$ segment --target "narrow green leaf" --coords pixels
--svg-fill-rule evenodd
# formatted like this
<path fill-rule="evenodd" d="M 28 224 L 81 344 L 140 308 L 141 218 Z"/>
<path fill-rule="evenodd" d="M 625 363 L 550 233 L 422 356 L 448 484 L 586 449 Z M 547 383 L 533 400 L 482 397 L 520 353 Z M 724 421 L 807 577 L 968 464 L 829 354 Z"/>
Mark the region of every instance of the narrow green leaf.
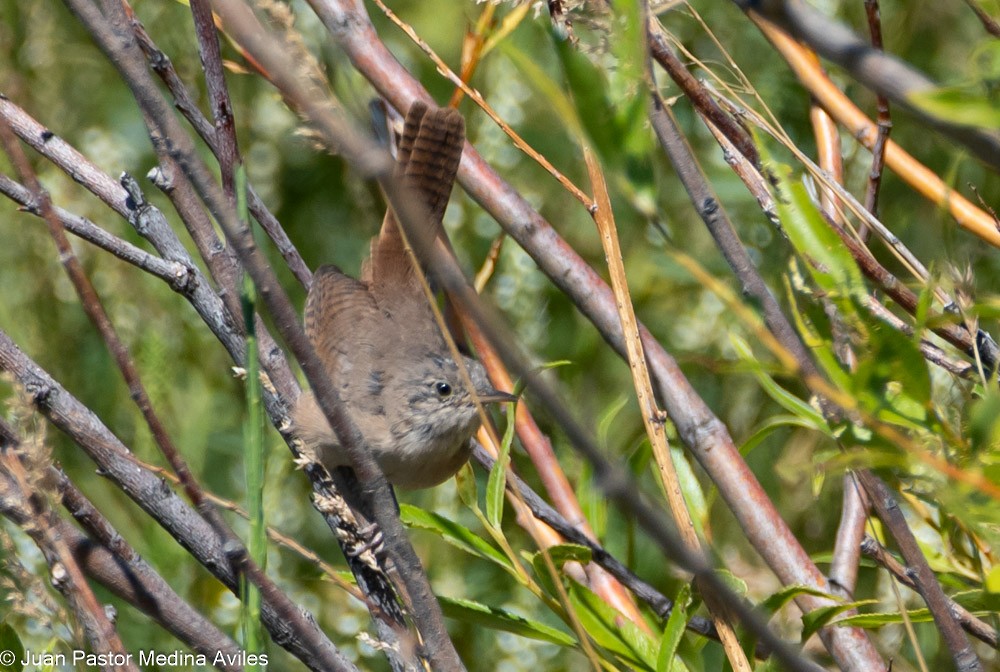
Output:
<path fill-rule="evenodd" d="M 553 78 L 539 66 L 535 58 L 526 54 L 516 46 L 511 40 L 500 43 L 500 49 L 523 75 L 525 80 L 535 88 L 548 102 L 557 118 L 568 125 L 571 133 L 577 137 L 583 137 L 584 133 L 583 126 L 577 114 L 576 108 L 570 98 Z"/>
<path fill-rule="evenodd" d="M 576 646 L 577 640 L 566 633 L 546 625 L 499 608 L 464 599 L 438 597 L 443 613 L 448 617 L 466 623 L 472 623 L 496 630 L 508 632 L 524 637 L 571 648 Z"/>
<path fill-rule="evenodd" d="M 951 86 L 929 89 L 910 93 L 907 97 L 910 103 L 927 114 L 952 123 L 992 130 L 1000 128 L 1000 108 L 997 101 L 981 94 L 981 89 L 977 86 Z"/>
<path fill-rule="evenodd" d="M 686 457 L 684 449 L 675 445 L 671 445 L 669 450 L 684 500 L 689 510 L 696 533 L 699 537 L 704 538 L 704 523 L 708 520 L 709 512 L 708 499 L 705 494 L 701 484 L 691 464 Z"/>
<path fill-rule="evenodd" d="M 655 672 L 659 643 L 630 621 L 621 618 L 619 613 L 586 588 L 572 581 L 570 587 L 570 601 L 576 615 L 588 633 L 598 645 L 616 654 L 629 664 Z"/>
<path fill-rule="evenodd" d="M 571 93 L 571 100 L 576 110 L 576 117 L 581 123 L 591 144 L 596 150 L 605 166 L 620 166 L 622 162 L 621 142 L 624 136 L 618 125 L 614 109 L 608 97 L 609 84 L 604 72 L 593 63 L 588 56 L 580 52 L 568 39 L 553 28 L 550 32 Z"/>
<path fill-rule="evenodd" d="M 900 612 L 880 612 L 874 613 L 857 614 L 845 617 L 836 621 L 835 625 L 842 627 L 858 627 L 868 629 L 876 629 L 885 625 L 898 624 L 904 622 Z M 927 608 L 907 610 L 907 619 L 914 623 L 930 622 L 934 619 Z"/>
<path fill-rule="evenodd" d="M 780 186 L 781 193 L 777 199 L 777 208 L 785 231 L 799 254 L 804 257 L 808 271 L 819 286 L 833 299 L 842 299 L 849 296 L 859 298 L 864 295 L 865 289 L 860 270 L 838 236 L 823 219 L 802 183 L 791 179 L 792 170 L 789 166 L 771 164 Z"/>
<path fill-rule="evenodd" d="M 810 595 L 828 598 L 836 600 L 838 598 L 831 594 L 812 587 L 799 585 L 795 585 L 786 587 L 770 596 L 756 606 L 768 617 L 774 614 L 797 597 L 800 595 Z"/>
<path fill-rule="evenodd" d="M 984 585 L 986 591 L 995 594 L 1000 593 L 1000 566 L 994 566 L 987 575 Z"/>
<path fill-rule="evenodd" d="M 746 439 L 740 447 L 740 451 L 741 455 L 746 456 L 755 448 L 775 431 L 785 427 L 798 427 L 812 430 L 816 429 L 814 423 L 793 415 L 779 415 L 768 418 L 757 427 L 752 435 Z"/>
<path fill-rule="evenodd" d="M 933 281 L 928 281 L 921 289 L 914 314 L 914 333 L 913 338 L 919 340 L 921 334 L 923 330 L 927 325 L 934 299 L 934 291 L 937 284 Z"/>
<path fill-rule="evenodd" d="M 598 538 L 603 538 L 607 532 L 608 514 L 608 502 L 603 492 L 595 483 L 590 465 L 586 462 L 580 466 L 581 472 L 575 488 L 577 498 L 580 503 L 583 514 Z"/>
<path fill-rule="evenodd" d="M 801 641 L 805 641 L 814 633 L 831 622 L 837 616 L 852 609 L 871 604 L 877 603 L 877 600 L 863 600 L 819 608 L 804 614 L 802 619 L 803 627 Z"/>
<path fill-rule="evenodd" d="M 588 564 L 592 559 L 592 552 L 590 548 L 582 545 L 566 543 L 551 546 L 545 551 L 549 556 L 557 568 L 561 568 L 566 562 L 578 562 L 582 564 Z M 540 559 L 544 552 L 541 551 L 530 554 L 531 563 L 537 567 L 536 559 Z"/>
<path fill-rule="evenodd" d="M 498 530 L 501 526 L 503 513 L 506 475 L 510 462 L 510 451 L 514 436 L 515 422 L 515 403 L 508 403 L 507 424 L 500 448 L 499 455 L 490 472 L 487 485 L 486 500 L 486 517 L 490 524 Z"/>
<path fill-rule="evenodd" d="M 659 643 L 656 668 L 657 672 L 673 672 L 676 652 L 687 623 L 687 608 L 690 603 L 691 593 L 691 588 L 689 584 L 683 584 L 674 598 L 674 606 L 669 616 Z"/>
<path fill-rule="evenodd" d="M 248 550 L 253 562 L 262 569 L 266 569 L 267 547 L 263 500 L 264 484 L 264 420 L 257 339 L 255 322 L 256 308 L 256 290 L 250 277 L 245 274 L 241 291 L 241 299 L 246 337 L 245 387 L 246 403 L 246 415 L 243 426 L 247 507 L 250 524 Z M 261 599 L 259 588 L 244 578 L 241 583 L 244 595 L 241 607 L 243 642 L 248 653 L 263 654 L 265 643 L 260 617 Z M 235 173 L 235 184 L 238 214 L 244 226 L 251 226 L 248 215 L 246 193 L 247 186 L 245 166 L 239 164 Z M 251 662 L 247 670 L 256 670 L 258 666 Z"/>
<path fill-rule="evenodd" d="M 748 343 L 738 335 L 730 334 L 730 341 L 741 360 L 748 365 L 749 370 L 757 379 L 767 394 L 777 403 L 812 428 L 830 436 L 831 431 L 821 413 L 808 404 L 786 390 L 776 383 L 771 376 L 764 372 L 763 368 L 755 357 Z"/>
<path fill-rule="evenodd" d="M 993 592 L 988 578 L 986 590 L 979 590 L 961 591 L 952 596 L 953 600 L 968 610 L 974 612 L 1000 612 L 1000 590 Z M 993 569 L 990 574 L 996 574 L 997 570 Z M 999 584 L 996 588 L 1000 588 Z"/>
<path fill-rule="evenodd" d="M 798 332 L 812 353 L 821 369 L 834 385 L 842 389 L 848 389 L 851 383 L 851 375 L 841 365 L 833 347 L 832 338 L 820 335 L 814 325 L 800 308 L 796 295 L 787 277 L 785 283 L 789 306 Z M 798 264 L 792 263 L 793 268 L 797 268 Z"/>
<path fill-rule="evenodd" d="M 617 103 L 613 107 L 615 124 L 620 134 L 618 154 L 624 153 L 629 159 L 627 169 L 629 180 L 633 185 L 647 183 L 652 180 L 651 163 L 648 158 L 653 139 L 648 130 L 649 91 L 647 87 L 636 85 L 644 80 L 643 67 L 648 57 L 643 51 L 645 27 L 642 4 L 637 0 L 620 0 L 615 3 L 615 10 L 612 26 L 611 50 L 616 58 L 614 66 L 606 69 L 609 87 L 608 96 Z"/>
<path fill-rule="evenodd" d="M 550 547 L 544 552 L 540 551 L 534 552 L 522 551 L 521 555 L 531 566 L 534 572 L 536 581 L 550 596 L 558 596 L 559 592 L 554 582 L 558 580 L 559 575 L 553 576 L 546 561 L 546 553 L 558 572 L 567 562 L 575 561 L 584 564 L 589 563 L 593 557 L 590 549 L 584 546 L 566 543 Z"/>
<path fill-rule="evenodd" d="M 459 470 L 456 475 L 457 490 L 462 503 L 474 511 L 479 511 L 478 492 L 475 474 L 470 462 L 466 462 Z"/>
<path fill-rule="evenodd" d="M 740 596 L 746 596 L 748 592 L 748 586 L 745 580 L 738 577 L 729 570 L 724 568 L 716 569 L 716 576 L 733 592 Z"/>
<path fill-rule="evenodd" d="M 914 341 L 890 326 L 880 323 L 873 323 L 869 331 L 868 347 L 858 353 L 858 361 L 850 389 L 868 411 L 884 420 L 921 429 L 920 425 L 926 421 L 931 392 L 930 374 L 926 361 Z"/>
<path fill-rule="evenodd" d="M 507 557 L 488 542 L 464 526 L 439 515 L 405 503 L 400 503 L 400 516 L 403 523 L 410 527 L 425 530 L 438 534 L 446 541 L 472 555 L 491 561 L 510 571 L 513 567 Z"/>

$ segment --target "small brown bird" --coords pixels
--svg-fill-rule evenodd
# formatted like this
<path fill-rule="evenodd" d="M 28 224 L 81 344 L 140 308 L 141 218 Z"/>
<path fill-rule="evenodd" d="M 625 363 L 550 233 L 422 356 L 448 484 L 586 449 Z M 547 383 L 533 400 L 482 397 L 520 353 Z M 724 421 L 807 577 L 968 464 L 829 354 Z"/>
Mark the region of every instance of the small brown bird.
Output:
<path fill-rule="evenodd" d="M 370 258 L 363 267 L 360 280 L 353 279 L 332 266 L 323 266 L 315 273 L 305 308 L 305 331 L 378 464 L 391 484 L 408 489 L 431 487 L 451 477 L 470 457 L 470 438 L 479 425 L 479 414 L 459 368 L 440 332 L 402 238 L 392 209 L 387 212 L 379 235 L 372 242 Z M 417 101 L 408 110 L 397 156 L 396 173 L 411 195 L 424 203 L 430 240 L 443 235 L 442 220 L 464 147 L 464 119 L 455 109 L 432 109 Z M 310 392 L 302 394 L 293 413 L 294 432 L 330 470 L 351 464 Z M 465 356 L 461 357 L 480 402 L 514 401 L 514 396 L 493 389 L 480 362 Z"/>

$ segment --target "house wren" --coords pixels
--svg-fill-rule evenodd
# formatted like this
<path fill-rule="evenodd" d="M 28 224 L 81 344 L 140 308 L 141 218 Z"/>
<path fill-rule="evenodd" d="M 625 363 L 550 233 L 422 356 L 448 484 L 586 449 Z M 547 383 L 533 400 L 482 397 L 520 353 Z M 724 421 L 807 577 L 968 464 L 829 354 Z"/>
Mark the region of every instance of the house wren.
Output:
<path fill-rule="evenodd" d="M 437 325 L 401 235 L 396 217 L 390 208 L 378 236 L 372 240 L 370 259 L 364 264 L 359 281 L 325 265 L 315 272 L 305 308 L 305 331 L 334 384 L 343 403 L 389 482 L 407 489 L 431 487 L 451 477 L 470 457 L 470 439 L 479 424 L 478 412 L 463 376 Z M 464 119 L 455 109 L 431 109 L 419 101 L 408 110 L 394 170 L 410 196 L 423 202 L 429 241 L 443 235 L 442 220 L 464 147 Z M 351 464 L 311 393 L 302 394 L 293 413 L 294 432 L 330 470 Z M 480 402 L 512 401 L 516 397 L 494 390 L 481 363 L 463 355 L 462 359 Z"/>

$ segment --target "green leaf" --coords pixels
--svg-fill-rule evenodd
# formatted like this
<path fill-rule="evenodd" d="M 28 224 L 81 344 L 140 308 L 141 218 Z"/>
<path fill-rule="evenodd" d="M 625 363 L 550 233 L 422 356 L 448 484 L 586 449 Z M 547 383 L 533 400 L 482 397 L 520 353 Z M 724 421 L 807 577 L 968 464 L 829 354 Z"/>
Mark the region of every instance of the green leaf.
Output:
<path fill-rule="evenodd" d="M 486 502 L 486 518 L 494 528 L 500 529 L 502 521 L 507 470 L 510 463 L 510 451 L 514 436 L 515 422 L 514 414 L 515 410 L 514 403 L 509 403 L 507 416 L 508 421 L 502 441 L 498 457 L 490 472 L 487 485 Z"/>
<path fill-rule="evenodd" d="M 598 538 L 603 538 L 607 532 L 608 512 L 608 502 L 603 492 L 595 483 L 589 463 L 584 463 L 581 467 L 581 472 L 575 488 L 576 494 L 585 518 Z"/>
<path fill-rule="evenodd" d="M 591 563 L 592 557 L 592 552 L 590 548 L 582 545 L 567 543 L 552 546 L 545 550 L 557 568 L 561 568 L 566 562 L 577 562 L 583 564 Z M 543 551 L 539 551 L 530 555 L 533 566 L 536 563 L 536 559 L 543 555 Z"/>
<path fill-rule="evenodd" d="M 555 80 L 539 66 L 535 58 L 524 53 L 510 41 L 505 41 L 498 44 L 502 51 L 522 74 L 525 80 L 535 88 L 547 101 L 556 117 L 569 126 L 569 130 L 577 137 L 583 137 L 584 133 L 582 124 L 577 115 L 576 109 L 569 97 Z"/>
<path fill-rule="evenodd" d="M 861 606 L 877 603 L 877 600 L 863 600 L 818 608 L 804 615 L 802 620 L 803 626 L 801 641 L 805 641 L 814 633 L 831 622 L 838 615 Z"/>
<path fill-rule="evenodd" d="M 974 612 L 988 613 L 989 612 L 1000 612 L 1000 590 L 994 592 L 991 587 L 989 577 L 997 573 L 995 569 L 988 574 L 986 590 L 978 590 L 964 591 L 957 593 L 952 596 L 953 600 L 968 610 Z"/>
<path fill-rule="evenodd" d="M 488 542 L 464 526 L 439 515 L 405 503 L 400 503 L 400 516 L 403 523 L 407 526 L 436 533 L 446 541 L 472 555 L 494 562 L 509 571 L 513 569 L 512 565 L 508 558 Z"/>
<path fill-rule="evenodd" d="M 786 277 L 785 284 L 788 301 L 797 330 L 805 343 L 812 353 L 821 369 L 834 385 L 842 389 L 846 389 L 850 386 L 851 376 L 841 365 L 833 347 L 832 337 L 828 326 L 825 334 L 820 334 L 815 323 L 808 317 L 807 312 L 801 309 L 791 282 Z M 794 259 L 791 264 L 793 271 L 799 267 Z"/>
<path fill-rule="evenodd" d="M 600 412 L 596 423 L 598 440 L 601 445 L 609 445 L 609 436 L 613 423 L 618 417 L 621 411 L 629 401 L 630 396 L 625 394 L 620 394 Z"/>
<path fill-rule="evenodd" d="M 681 490 L 682 495 L 690 513 L 695 530 L 699 537 L 704 537 L 704 525 L 709 516 L 709 506 L 702 486 L 691 464 L 686 457 L 684 449 L 672 444 L 669 449 L 672 461 Z"/>
<path fill-rule="evenodd" d="M 479 511 L 478 493 L 475 473 L 470 462 L 466 462 L 459 470 L 456 474 L 456 479 L 457 491 L 460 499 L 464 505 L 475 511 Z"/>
<path fill-rule="evenodd" d="M 802 421 L 806 425 L 829 436 L 831 431 L 821 413 L 808 404 L 778 385 L 763 369 L 760 363 L 754 356 L 750 345 L 742 338 L 734 334 L 730 334 L 730 341 L 739 357 L 748 367 L 751 372 L 758 380 L 765 391 L 773 400 Z"/>
<path fill-rule="evenodd" d="M 886 421 L 902 424 L 920 429 L 919 425 L 926 421 L 931 392 L 930 374 L 925 360 L 913 340 L 890 326 L 882 323 L 873 323 L 869 331 L 868 347 L 859 352 L 857 365 L 850 389 L 868 411 Z"/>
<path fill-rule="evenodd" d="M 783 227 L 799 255 L 805 259 L 808 272 L 829 297 L 841 304 L 846 297 L 862 298 L 866 292 L 860 271 L 837 233 L 833 231 L 820 214 L 803 184 L 792 180 L 792 169 L 788 166 L 771 164 L 773 174 L 777 177 L 781 192 L 776 201 Z M 843 311 L 845 316 L 850 315 L 849 311 Z"/>
<path fill-rule="evenodd" d="M 912 93 L 907 96 L 908 101 L 925 113 L 951 123 L 993 130 L 1000 128 L 1000 108 L 997 101 L 981 94 L 979 86 L 949 86 L 924 90 Z"/>
<path fill-rule="evenodd" d="M 585 564 L 591 562 L 592 552 L 588 547 L 572 544 L 559 544 L 545 550 L 551 560 L 557 572 L 568 562 L 574 561 Z M 549 595 L 556 596 L 559 592 L 554 582 L 559 580 L 558 573 L 554 576 L 546 561 L 545 553 L 541 551 L 532 553 L 522 550 L 522 555 L 532 566 L 537 581 Z"/>
<path fill-rule="evenodd" d="M 616 62 L 605 70 L 609 81 L 608 96 L 617 103 L 613 107 L 615 124 L 621 136 L 616 155 L 626 154 L 629 158 L 627 171 L 631 184 L 640 184 L 652 180 L 651 163 L 648 158 L 653 139 L 647 128 L 648 122 L 647 117 L 650 105 L 648 87 L 640 85 L 644 78 L 643 68 L 648 56 L 643 52 L 645 25 L 643 18 L 642 3 L 637 0 L 618 0 L 615 4 L 615 10 L 611 25 L 612 34 L 610 46 Z"/>
<path fill-rule="evenodd" d="M 21 663 L 24 655 L 24 647 L 18 635 L 11 625 L 5 622 L 0 622 L 0 652 L 8 652 L 13 655 L 0 657 L 0 672 L 22 672 L 24 668 Z M 9 658 L 13 659 L 7 663 Z"/>
<path fill-rule="evenodd" d="M 972 401 L 968 409 L 967 433 L 973 450 L 978 454 L 1000 447 L 1000 394 L 994 388 L 990 387 L 982 393 L 981 397 Z"/>
<path fill-rule="evenodd" d="M 570 587 L 570 601 L 576 615 L 588 633 L 598 645 L 621 657 L 628 664 L 652 671 L 656 670 L 658 642 L 630 621 L 621 617 L 620 613 L 608 605 L 588 589 L 572 581 Z"/>
<path fill-rule="evenodd" d="M 882 612 L 851 615 L 837 621 L 835 625 L 843 627 L 858 627 L 868 629 L 873 629 L 888 625 L 902 623 L 903 619 L 900 612 Z M 930 622 L 934 619 L 927 608 L 907 610 L 907 618 L 914 623 Z"/>
<path fill-rule="evenodd" d="M 550 32 L 569 88 L 572 93 L 571 99 L 576 111 L 575 117 L 585 131 L 586 135 L 606 166 L 620 166 L 622 162 L 621 141 L 624 135 L 619 128 L 614 109 L 608 97 L 609 83 L 604 71 L 596 66 L 587 55 L 583 54 L 568 39 L 553 28 Z"/>
<path fill-rule="evenodd" d="M 740 578 L 727 569 L 720 568 L 715 571 L 717 577 L 735 594 L 745 597 L 748 592 L 748 586 L 745 580 Z"/>
<path fill-rule="evenodd" d="M 256 289 L 249 275 L 244 275 L 240 296 L 246 336 L 245 386 L 246 414 L 243 427 L 247 508 L 250 525 L 248 548 L 251 558 L 262 570 L 266 569 L 267 551 L 266 524 L 264 506 L 265 470 L 264 421 L 258 343 L 255 322 L 257 296 Z M 241 631 L 245 649 L 252 654 L 263 654 L 265 638 L 261 621 L 261 590 L 243 577 L 241 581 Z M 245 168 L 241 163 L 234 173 L 239 217 L 244 226 L 251 227 L 247 206 L 247 185 Z M 247 666 L 250 672 L 259 669 L 255 662 Z"/>
<path fill-rule="evenodd" d="M 687 619 L 687 608 L 690 604 L 691 588 L 689 584 L 683 584 L 674 598 L 674 605 L 669 616 L 659 643 L 656 668 L 657 672 L 673 672 L 677 647 L 685 630 Z"/>
<path fill-rule="evenodd" d="M 935 282 L 929 281 L 922 286 L 914 313 L 914 333 L 913 338 L 919 340 L 921 334 L 923 330 L 927 325 L 934 299 Z"/>
<path fill-rule="evenodd" d="M 763 422 L 755 429 L 753 434 L 744 441 L 740 448 L 741 455 L 746 456 L 770 435 L 777 430 L 786 427 L 798 427 L 813 430 L 817 429 L 814 423 L 797 416 L 791 415 L 777 415 L 769 418 Z"/>
<path fill-rule="evenodd" d="M 793 585 L 784 588 L 768 597 L 757 605 L 760 610 L 769 617 L 774 614 L 797 597 L 800 595 L 810 595 L 837 600 L 838 598 L 831 594 L 809 586 L 797 585 Z"/>
<path fill-rule="evenodd" d="M 513 633 L 523 637 L 547 642 L 565 647 L 575 647 L 578 641 L 566 633 L 546 625 L 499 608 L 464 599 L 438 597 L 444 615 L 464 623 L 472 623 L 496 630 Z"/>

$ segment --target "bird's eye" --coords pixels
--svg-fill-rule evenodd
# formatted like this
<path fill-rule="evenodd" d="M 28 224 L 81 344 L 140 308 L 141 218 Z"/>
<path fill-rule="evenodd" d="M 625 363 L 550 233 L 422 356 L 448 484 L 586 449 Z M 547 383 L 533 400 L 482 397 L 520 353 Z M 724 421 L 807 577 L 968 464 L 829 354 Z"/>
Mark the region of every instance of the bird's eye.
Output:
<path fill-rule="evenodd" d="M 435 389 L 438 395 L 443 398 L 452 395 L 452 388 L 448 383 L 444 382 L 436 382 L 435 385 Z"/>

